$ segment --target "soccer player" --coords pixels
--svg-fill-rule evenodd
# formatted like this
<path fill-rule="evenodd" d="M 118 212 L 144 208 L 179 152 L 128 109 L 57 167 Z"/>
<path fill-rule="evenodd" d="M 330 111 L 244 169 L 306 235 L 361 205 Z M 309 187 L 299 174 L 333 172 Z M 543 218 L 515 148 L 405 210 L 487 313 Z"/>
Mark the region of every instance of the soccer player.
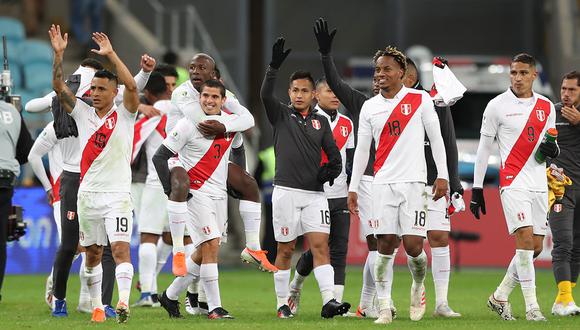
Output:
<path fill-rule="evenodd" d="M 556 117 L 556 126 L 558 130 L 558 144 L 561 149 L 561 154 L 551 162 L 564 169 L 564 173 L 572 179 L 572 186 L 567 186 L 561 204 L 554 206 L 550 212 L 549 221 L 554 246 L 552 252 L 552 266 L 559 293 L 552 308 L 552 314 L 563 316 L 580 313 L 580 308 L 575 304 L 572 294 L 572 288 L 576 286 L 580 268 L 580 163 L 578 158 L 580 154 L 580 98 L 580 72 L 573 71 L 566 74 L 563 78 L 560 91 L 561 101 L 555 105 Z"/>
<path fill-rule="evenodd" d="M 427 236 L 431 250 L 431 262 L 436 301 L 435 305 L 434 316 L 447 317 L 460 317 L 461 315 L 450 308 L 448 302 L 448 292 L 450 273 L 449 233 L 451 225 L 448 213 L 446 200 L 442 198 L 437 201 L 429 200 L 427 215 Z M 463 189 L 460 182 L 458 172 L 458 155 L 453 121 L 449 105 L 445 107 L 434 106 L 439 121 L 447 158 L 446 163 L 450 181 L 450 195 L 452 196 L 456 193 L 463 196 Z M 431 194 L 432 185 L 437 175 L 429 140 L 426 136 L 425 143 L 425 152 L 427 167 L 427 179 L 426 194 Z M 407 70 L 404 82 L 405 87 L 420 90 L 424 90 L 420 83 L 416 65 L 411 59 L 407 57 Z"/>
<path fill-rule="evenodd" d="M 399 241 L 396 235 L 401 235 L 408 258 L 408 262 L 412 277 L 410 316 L 411 320 L 418 321 L 423 317 L 425 310 L 425 292 L 424 283 L 427 261 L 423 246 L 423 241 L 426 234 L 426 222 L 427 200 L 424 191 L 427 177 L 424 153 L 424 137 L 426 131 L 431 144 L 438 176 L 433 185 L 433 199 L 437 200 L 446 194 L 448 189 L 445 151 L 438 121 L 431 99 L 426 92 L 409 89 L 403 86 L 402 82 L 406 69 L 406 57 L 398 50 L 391 46 L 376 52 L 374 59 L 376 77 L 381 90 L 380 94 L 366 101 L 361 109 L 358 136 L 358 142 L 353 162 L 353 169 L 349 192 L 349 210 L 353 213 L 358 213 L 358 191 L 360 181 L 368 162 L 371 140 L 375 141 L 376 155 L 374 166 L 375 177 L 372 186 L 372 217 L 374 232 L 377 237 L 378 251 L 375 267 L 375 277 L 379 310 L 379 317 L 374 323 L 385 324 L 392 322 L 391 302 L 392 269 L 386 266 L 394 257 L 394 251 Z"/>
<path fill-rule="evenodd" d="M 188 174 L 191 198 L 188 202 L 187 228 L 197 249 L 191 258 L 187 258 L 187 274 L 183 277 L 177 277 L 160 298 L 161 304 L 172 318 L 180 318 L 178 295 L 196 278 L 200 279 L 206 293 L 209 310 L 208 319 L 232 318 L 226 310 L 222 308 L 218 279 L 218 259 L 219 245 L 226 240 L 227 216 L 227 188 L 226 181 L 228 170 L 228 158 L 232 148 L 241 146 L 240 134 L 226 133 L 218 135 L 211 139 L 207 139 L 192 120 L 186 117 L 181 119 L 169 134 L 154 156 L 153 161 L 161 182 L 166 193 L 171 193 L 170 173 L 167 161 L 177 153 Z M 219 120 L 228 115 L 222 109 L 226 99 L 226 89 L 218 80 L 207 80 L 200 86 L 200 105 L 207 119 Z"/>
<path fill-rule="evenodd" d="M 101 298 L 101 286 L 103 271 L 100 263 L 103 247 L 107 242 L 107 237 L 111 243 L 112 253 L 116 263 L 116 277 L 119 295 L 119 301 L 116 307 L 117 321 L 121 323 L 126 322 L 129 316 L 129 300 L 133 269 L 130 259 L 129 245 L 132 229 L 132 206 L 130 192 L 131 174 L 130 163 L 133 135 L 133 127 L 139 101 L 135 81 L 127 68 L 114 51 L 108 38 L 104 33 L 94 32 L 92 38 L 99 47 L 94 53 L 107 57 L 118 70 L 119 78 L 107 70 L 97 71 L 91 83 L 91 95 L 93 107 L 77 99 L 64 83 L 62 66 L 63 56 L 68 40 L 68 34 L 61 35 L 60 26 L 51 25 L 49 34 L 54 53 L 53 76 L 53 87 L 64 109 L 74 118 L 79 130 L 79 140 L 81 148 L 81 166 L 78 200 L 79 227 L 80 244 L 86 248 L 87 258 L 85 268 L 93 309 L 92 322 L 105 322 L 105 314 Z M 117 108 L 113 102 L 117 92 L 118 80 L 124 83 L 123 104 Z"/>
<path fill-rule="evenodd" d="M 504 320 L 514 320 L 508 298 L 514 287 L 519 283 L 525 300 L 526 319 L 533 321 L 545 321 L 536 298 L 534 259 L 541 252 L 547 228 L 548 193 L 545 163 L 536 161 L 534 154 L 539 151 L 546 157 L 554 158 L 559 155 L 558 143 L 543 139 L 547 130 L 555 127 L 555 110 L 553 104 L 545 97 L 533 92 L 533 82 L 537 75 L 535 59 L 531 55 L 523 53 L 515 56 L 510 63 L 510 88 L 490 101 L 486 107 L 482 118 L 481 135 L 474 170 L 474 179 L 470 209 L 477 219 L 486 212 L 483 190 L 483 183 L 494 138 L 498 141 L 501 161 L 500 174 L 500 196 L 509 234 L 515 236 L 516 252 L 509 265 L 505 276 L 495 292 L 490 295 L 487 305 Z"/>
<path fill-rule="evenodd" d="M 176 88 L 172 96 L 172 103 L 176 106 L 168 114 L 167 131 L 171 130 L 180 118 L 187 117 L 196 122 L 204 135 L 211 136 L 228 132 L 242 132 L 254 126 L 254 119 L 250 112 L 239 103 L 233 94 L 229 94 L 224 108 L 236 116 L 229 116 L 220 122 L 215 120 L 199 120 L 204 117 L 199 105 L 199 87 L 207 80 L 217 78 L 216 73 L 215 61 L 208 54 L 200 53 L 193 56 L 189 67 L 190 79 Z M 245 170 L 245 158 L 244 149 L 240 147 L 232 151 L 232 163 L 228 163 L 228 192 L 233 194 L 240 199 L 240 214 L 243 221 L 246 238 L 246 247 L 241 254 L 241 259 L 245 262 L 254 264 L 261 270 L 272 272 L 278 271 L 267 259 L 259 244 L 259 232 L 261 220 L 261 208 L 259 189 L 255 180 Z M 178 162 L 174 162 L 171 167 L 172 187 L 168 205 L 170 229 L 173 241 L 173 270 L 176 275 L 186 274 L 185 259 L 182 236 L 185 228 L 185 220 L 187 207 L 186 200 L 188 195 L 187 174 Z"/>
<path fill-rule="evenodd" d="M 335 142 L 340 151 L 342 162 L 342 170 L 332 186 L 328 183 L 324 183 L 324 192 L 328 201 L 330 216 L 330 229 L 329 240 L 330 262 L 334 270 L 334 294 L 337 301 L 342 301 L 346 276 L 345 272 L 350 224 L 350 216 L 347 206 L 347 198 L 348 192 L 346 167 L 347 159 L 351 163 L 354 152 L 354 142 L 353 123 L 349 118 L 338 112 L 340 102 L 329 86 L 325 78 L 321 78 L 316 83 L 315 97 L 317 102 L 315 109 L 318 114 L 326 118 L 329 122 Z M 293 314 L 297 312 L 303 283 L 305 279 L 311 272 L 313 268 L 313 253 L 309 250 L 302 254 L 297 264 L 294 278 L 290 285 L 290 294 L 288 304 Z M 322 164 L 327 163 L 326 154 L 322 155 Z"/>
<path fill-rule="evenodd" d="M 334 294 L 334 271 L 330 263 L 328 241 L 330 229 L 330 216 L 327 199 L 324 194 L 323 184 L 327 182 L 331 185 L 341 172 L 342 167 L 340 153 L 334 140 L 328 119 L 311 106 L 314 96 L 314 82 L 309 72 L 297 71 L 291 75 L 288 92 L 291 102 L 290 106 L 278 99 L 274 94 L 275 83 L 278 70 L 291 50 L 284 50 L 284 39 L 279 37 L 273 46 L 272 59 L 267 70 L 260 92 L 268 120 L 273 126 L 276 169 L 272 199 L 273 203 L 273 225 L 275 237 L 278 244 L 275 266 L 279 269 L 274 275 L 275 288 L 277 299 L 277 314 L 280 319 L 294 317 L 288 305 L 291 260 L 297 237 L 304 234 L 313 256 L 313 270 L 321 293 L 323 305 L 321 313 L 322 318 L 329 318 L 346 313 L 350 307 L 349 303 L 336 301 Z M 321 148 L 326 156 L 327 161 L 321 165 L 322 157 Z"/>

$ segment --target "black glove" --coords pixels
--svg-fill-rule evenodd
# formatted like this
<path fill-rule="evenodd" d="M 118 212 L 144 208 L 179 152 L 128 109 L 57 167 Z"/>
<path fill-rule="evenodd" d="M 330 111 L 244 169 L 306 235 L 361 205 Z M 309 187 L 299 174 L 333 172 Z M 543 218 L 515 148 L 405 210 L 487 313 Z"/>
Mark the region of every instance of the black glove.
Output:
<path fill-rule="evenodd" d="M 546 141 L 541 143 L 539 147 L 539 151 L 545 156 L 551 158 L 555 158 L 559 155 L 560 151 L 558 146 L 556 142 L 554 141 Z"/>
<path fill-rule="evenodd" d="M 319 47 L 319 51 L 322 55 L 326 55 L 330 53 L 333 39 L 337 31 L 335 27 L 329 35 L 327 21 L 322 18 L 320 18 L 315 21 L 314 31 Z"/>
<path fill-rule="evenodd" d="M 480 213 L 479 215 L 480 208 L 483 215 L 487 214 L 486 213 L 486 210 L 484 197 L 483 190 L 482 188 L 473 188 L 472 191 L 472 196 L 470 204 L 470 209 L 476 219 L 480 219 Z"/>
<path fill-rule="evenodd" d="M 323 184 L 326 182 L 329 182 L 329 184 L 331 187 L 334 183 L 334 178 L 330 176 L 328 166 L 325 164 L 319 168 L 319 169 L 317 177 L 318 181 Z"/>
<path fill-rule="evenodd" d="M 274 44 L 272 50 L 272 58 L 269 66 L 275 69 L 279 69 L 281 65 L 291 51 L 291 49 L 288 49 L 284 51 L 284 47 L 285 39 L 281 37 L 277 39 L 277 40 Z"/>

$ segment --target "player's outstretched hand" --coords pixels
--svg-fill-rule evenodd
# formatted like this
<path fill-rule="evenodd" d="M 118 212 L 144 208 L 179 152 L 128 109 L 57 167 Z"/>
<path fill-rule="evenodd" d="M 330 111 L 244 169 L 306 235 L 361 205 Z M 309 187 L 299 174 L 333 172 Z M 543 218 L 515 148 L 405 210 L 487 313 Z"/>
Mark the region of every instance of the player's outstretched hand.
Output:
<path fill-rule="evenodd" d="M 141 57 L 140 64 L 141 69 L 145 72 L 147 73 L 153 71 L 156 65 L 156 61 L 155 58 L 152 57 L 147 54 L 143 54 Z"/>
<path fill-rule="evenodd" d="M 561 110 L 562 116 L 570 122 L 573 126 L 580 124 L 580 110 L 579 112 L 573 104 L 571 107 L 565 106 L 563 106 Z"/>
<path fill-rule="evenodd" d="M 351 214 L 359 215 L 358 200 L 358 194 L 355 192 L 348 192 L 348 196 L 347 201 L 348 208 Z"/>
<path fill-rule="evenodd" d="M 444 179 L 440 178 L 437 178 L 434 182 L 432 192 L 434 196 L 433 195 L 433 200 L 436 201 L 443 197 L 447 195 L 448 189 L 448 181 Z"/>
<path fill-rule="evenodd" d="M 291 51 L 291 49 L 284 50 L 285 39 L 283 37 L 279 37 L 275 43 L 274 44 L 272 50 L 272 58 L 270 64 L 271 67 L 275 69 L 279 69 L 281 65 Z"/>
<path fill-rule="evenodd" d="M 317 40 L 319 48 L 319 52 L 323 55 L 329 54 L 331 50 L 333 39 L 337 31 L 336 27 L 329 33 L 327 21 L 323 18 L 319 18 L 315 21 L 314 32 L 315 36 Z"/>
<path fill-rule="evenodd" d="M 64 35 L 62 35 L 60 25 L 56 25 L 52 24 L 48 32 L 51 44 L 52 47 L 55 53 L 59 53 L 64 52 L 67 46 L 68 42 L 68 33 L 64 33 Z"/>
<path fill-rule="evenodd" d="M 480 219 L 480 210 L 481 208 L 481 212 L 484 216 L 486 213 L 486 209 L 483 191 L 483 188 L 473 188 L 472 191 L 472 196 L 470 204 L 470 209 L 472 213 L 475 217 L 476 219 Z"/>
<path fill-rule="evenodd" d="M 220 122 L 216 120 L 206 120 L 204 121 L 199 123 L 198 126 L 199 131 L 201 132 L 204 137 L 208 138 L 213 137 L 217 135 L 223 134 L 227 131 L 225 125 Z"/>
<path fill-rule="evenodd" d="M 99 46 L 99 50 L 93 49 L 91 49 L 91 51 L 97 54 L 104 56 L 106 56 L 112 53 L 113 53 L 113 48 L 111 43 L 106 34 L 101 32 L 94 32 L 92 35 L 92 40 Z"/>

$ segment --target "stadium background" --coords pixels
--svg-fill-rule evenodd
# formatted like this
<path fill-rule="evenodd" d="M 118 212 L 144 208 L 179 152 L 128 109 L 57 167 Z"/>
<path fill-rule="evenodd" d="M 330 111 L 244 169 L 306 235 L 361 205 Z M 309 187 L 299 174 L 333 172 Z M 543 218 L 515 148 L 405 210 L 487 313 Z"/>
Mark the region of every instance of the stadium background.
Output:
<path fill-rule="evenodd" d="M 271 51 L 271 44 L 279 34 L 287 38 L 287 44 L 293 51 L 281 71 L 282 78 L 297 68 L 311 70 L 316 77 L 322 73 L 312 29 L 313 19 L 322 16 L 339 29 L 332 49 L 338 68 L 350 83 L 371 86 L 368 59 L 376 49 L 393 44 L 404 50 L 414 45 L 423 45 L 434 55 L 455 56 L 474 68 L 474 75 L 490 69 L 490 65 L 523 51 L 534 54 L 543 65 L 541 83 L 555 91 L 550 97 L 557 101 L 560 78 L 564 72 L 580 66 L 580 0 L 512 0 L 464 1 L 442 0 L 435 2 L 424 0 L 319 1 L 229 0 L 200 1 L 107 0 L 102 12 L 103 30 L 108 33 L 117 51 L 133 71 L 137 70 L 139 56 L 145 51 L 159 59 L 168 50 L 175 50 L 180 56 L 180 65 L 185 66 L 189 57 L 196 51 L 205 51 L 216 57 L 227 84 L 253 113 L 260 125 L 246 133 L 249 171 L 256 166 L 256 153 L 271 144 L 271 129 L 264 122 L 263 110 L 258 97 L 258 91 Z M 16 39 L 9 41 L 9 59 L 15 86 L 13 93 L 23 95 L 23 102 L 51 91 L 51 53 L 46 34 L 49 23 L 59 23 L 69 31 L 70 0 L 22 1 L 1 0 L 0 5 L 0 34 L 10 34 Z M 18 242 L 9 243 L 7 274 L 49 273 L 57 246 L 56 229 L 44 192 L 33 179 L 32 171 L 25 166 L 15 197 L 15 203 L 24 206 L 24 215 L 29 227 L 28 234 Z M 452 218 L 454 229 L 460 238 L 479 236 L 477 241 L 453 241 L 451 246 L 453 266 L 504 267 L 513 255 L 513 243 L 507 235 L 495 182 L 496 174 L 492 168 L 487 177 L 488 215 L 478 222 L 466 211 Z M 467 113 L 455 114 L 458 128 L 479 123 L 488 94 L 471 104 L 468 99 L 458 102 L 471 105 Z M 361 264 L 366 254 L 365 242 L 359 237 L 357 220 L 353 218 L 348 264 Z M 233 238 L 222 254 L 226 264 L 238 266 L 237 258 L 242 242 L 239 222 L 233 220 Z M 73 41 L 67 51 L 65 73 L 72 72 L 82 58 L 83 47 Z M 50 115 L 23 114 L 34 136 L 50 119 Z M 465 187 L 469 189 L 472 173 L 469 161 L 469 150 L 460 150 L 462 177 Z M 549 267 L 551 242 L 548 237 L 539 266 Z M 283 98 L 286 94 L 284 83 L 279 83 L 277 93 Z M 499 83 L 494 88 L 501 91 L 508 87 Z M 468 189 L 464 197 L 468 201 L 471 196 Z M 405 263 L 400 254 L 397 263 Z M 138 243 L 135 239 L 131 247 L 136 248 Z"/>

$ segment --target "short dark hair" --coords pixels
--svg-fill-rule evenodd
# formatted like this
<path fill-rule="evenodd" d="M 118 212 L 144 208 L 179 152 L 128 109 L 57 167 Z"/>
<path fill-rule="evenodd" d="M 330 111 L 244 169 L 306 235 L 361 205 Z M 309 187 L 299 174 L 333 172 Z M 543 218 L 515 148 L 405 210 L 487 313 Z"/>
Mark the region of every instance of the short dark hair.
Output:
<path fill-rule="evenodd" d="M 526 53 L 521 53 L 516 55 L 512 58 L 511 63 L 513 63 L 518 62 L 530 65 L 530 66 L 535 67 L 536 65 L 536 61 L 534 57 L 533 56 Z"/>
<path fill-rule="evenodd" d="M 95 78 L 105 78 L 107 79 L 115 82 L 115 85 L 118 85 L 118 77 L 113 73 L 105 69 L 101 69 L 101 70 L 96 71 L 94 75 Z"/>
<path fill-rule="evenodd" d="M 92 58 L 85 58 L 81 63 L 80 65 L 83 67 L 88 67 L 92 68 L 96 70 L 102 70 L 104 69 L 103 65 L 99 60 Z"/>
<path fill-rule="evenodd" d="M 407 69 L 410 65 L 411 66 L 418 70 L 417 65 L 415 63 L 411 58 L 407 57 L 406 58 Z"/>
<path fill-rule="evenodd" d="M 170 50 L 169 50 L 163 55 L 162 60 L 162 61 L 169 64 L 176 65 L 178 57 L 178 56 L 174 51 Z"/>
<path fill-rule="evenodd" d="M 293 81 L 301 79 L 307 79 L 311 84 L 314 90 L 315 84 L 314 80 L 310 72 L 306 71 L 298 70 L 291 74 L 289 81 L 290 86 L 291 85 Z"/>
<path fill-rule="evenodd" d="M 148 90 L 147 91 L 155 96 L 159 96 L 167 91 L 167 85 L 166 85 L 164 76 L 161 73 L 153 71 L 150 75 L 146 85 L 145 84 L 144 90 Z"/>
<path fill-rule="evenodd" d="M 580 86 L 580 72 L 575 70 L 570 72 L 569 72 L 565 74 L 562 80 L 567 79 L 567 80 L 571 80 L 576 79 L 577 81 L 577 86 Z"/>
<path fill-rule="evenodd" d="M 219 88 L 222 97 L 225 97 L 226 92 L 226 88 L 225 87 L 220 81 L 214 79 L 210 79 L 206 81 L 200 86 L 200 91 L 203 91 L 204 87 L 217 88 Z"/>
<path fill-rule="evenodd" d="M 376 64 L 377 61 L 380 57 L 387 56 L 393 57 L 395 61 L 399 64 L 405 74 L 407 67 L 406 56 L 399 50 L 396 47 L 392 46 L 388 46 L 383 50 L 378 50 L 375 54 L 373 58 L 373 62 Z"/>
<path fill-rule="evenodd" d="M 328 84 L 327 80 L 325 76 L 320 77 L 317 81 L 316 79 L 315 85 L 315 88 L 317 88 L 322 84 L 327 84 L 328 86 Z"/>
<path fill-rule="evenodd" d="M 221 72 L 218 68 L 216 64 L 214 67 L 215 74 L 215 78 L 218 80 L 221 79 Z"/>
<path fill-rule="evenodd" d="M 169 76 L 177 78 L 178 77 L 178 73 L 174 65 L 172 65 L 165 63 L 159 63 L 155 68 L 153 72 L 157 72 L 164 76 L 164 77 Z"/>

